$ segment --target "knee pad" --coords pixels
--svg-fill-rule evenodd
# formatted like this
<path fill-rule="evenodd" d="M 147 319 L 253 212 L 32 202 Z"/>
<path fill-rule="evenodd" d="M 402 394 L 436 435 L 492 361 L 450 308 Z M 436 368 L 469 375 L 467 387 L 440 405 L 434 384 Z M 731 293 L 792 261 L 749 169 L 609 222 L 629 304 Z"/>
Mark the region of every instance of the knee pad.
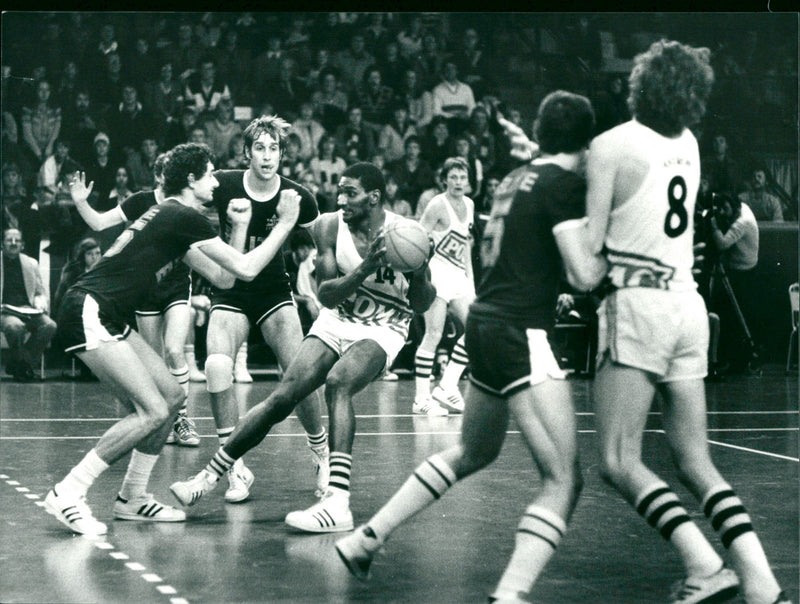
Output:
<path fill-rule="evenodd" d="M 232 358 L 223 354 L 216 353 L 208 356 L 205 362 L 204 369 L 206 376 L 206 388 L 209 393 L 217 393 L 222 392 L 230 388 L 233 383 L 233 370 L 234 362 Z"/>

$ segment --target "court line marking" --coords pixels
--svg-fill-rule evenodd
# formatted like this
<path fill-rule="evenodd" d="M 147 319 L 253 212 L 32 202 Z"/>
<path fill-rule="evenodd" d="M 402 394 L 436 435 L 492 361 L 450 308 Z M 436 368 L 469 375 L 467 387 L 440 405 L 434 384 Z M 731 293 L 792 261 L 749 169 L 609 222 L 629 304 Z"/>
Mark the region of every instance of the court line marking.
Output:
<path fill-rule="evenodd" d="M 176 594 L 177 592 L 173 586 L 164 583 L 163 579 L 154 573 L 145 573 L 146 567 L 140 563 L 131 561 L 124 564 L 129 570 L 137 573 L 145 582 L 152 584 L 159 584 L 154 586 L 162 594 Z M 117 551 L 114 545 L 106 540 L 103 536 L 79 535 L 83 538 L 91 542 L 93 546 L 99 550 L 107 552 L 110 557 L 116 560 L 130 560 L 129 556 L 123 552 Z M 38 498 L 38 496 L 27 492 L 28 488 L 16 486 L 21 483 L 14 480 L 7 474 L 0 474 L 0 480 L 14 488 L 15 492 L 19 492 L 29 499 L 34 498 Z M 170 604 L 189 604 L 189 601 L 184 598 L 178 597 L 170 598 Z M 44 501 L 34 501 L 34 504 L 42 508 L 44 507 Z"/>

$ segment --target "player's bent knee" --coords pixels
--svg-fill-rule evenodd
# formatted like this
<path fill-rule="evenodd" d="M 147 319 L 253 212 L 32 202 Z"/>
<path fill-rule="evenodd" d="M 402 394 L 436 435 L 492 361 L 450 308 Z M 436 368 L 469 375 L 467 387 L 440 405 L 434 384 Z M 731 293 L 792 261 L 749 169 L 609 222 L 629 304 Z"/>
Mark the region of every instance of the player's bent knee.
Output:
<path fill-rule="evenodd" d="M 204 369 L 206 376 L 206 388 L 209 393 L 217 393 L 222 392 L 230 388 L 233 383 L 233 370 L 234 362 L 232 358 L 226 355 L 216 353 L 208 356 L 205 362 Z"/>

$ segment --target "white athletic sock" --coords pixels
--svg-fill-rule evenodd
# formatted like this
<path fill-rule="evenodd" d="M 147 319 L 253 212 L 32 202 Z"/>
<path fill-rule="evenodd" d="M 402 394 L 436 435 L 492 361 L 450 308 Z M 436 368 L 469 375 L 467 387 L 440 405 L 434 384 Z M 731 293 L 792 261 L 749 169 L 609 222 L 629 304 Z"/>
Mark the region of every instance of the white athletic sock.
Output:
<path fill-rule="evenodd" d="M 68 474 L 63 480 L 56 485 L 56 491 L 66 491 L 81 496 L 86 494 L 88 490 L 99 475 L 110 466 L 98 456 L 95 449 L 91 449 L 85 456 Z"/>
<path fill-rule="evenodd" d="M 184 347 L 184 355 L 186 359 L 187 365 L 189 368 L 190 372 L 194 371 L 198 372 L 200 371 L 197 365 L 195 353 L 195 348 L 194 344 L 186 344 Z"/>
<path fill-rule="evenodd" d="M 352 455 L 337 451 L 332 451 L 329 458 L 330 470 L 329 489 L 333 491 L 337 494 L 343 494 L 349 497 L 350 481 L 352 461 Z"/>
<path fill-rule="evenodd" d="M 170 373 L 176 378 L 184 392 L 185 397 L 180 411 L 186 411 L 189 391 L 189 366 L 185 364 L 183 367 L 177 368 L 170 368 Z"/>
<path fill-rule="evenodd" d="M 542 506 L 531 504 L 526 510 L 518 526 L 515 539 L 515 549 L 493 595 L 497 599 L 519 597 L 529 592 L 541 572 L 556 550 L 566 530 L 566 523 L 558 514 Z"/>
<path fill-rule="evenodd" d="M 317 435 L 313 435 L 308 433 L 306 435 L 307 440 L 307 444 L 310 448 L 314 448 L 319 447 L 327 443 L 328 439 L 327 436 L 327 432 L 324 427 L 321 432 Z"/>
<path fill-rule="evenodd" d="M 158 455 L 154 455 L 146 454 L 134 449 L 119 493 L 123 499 L 128 500 L 145 494 L 151 473 L 155 464 L 158 459 Z"/>
<path fill-rule="evenodd" d="M 435 353 L 422 350 L 418 348 L 415 357 L 415 372 L 416 398 L 430 397 L 430 377 L 432 373 L 435 357 Z"/>
<path fill-rule="evenodd" d="M 468 363 L 468 357 L 465 348 L 465 339 L 463 335 L 457 340 L 452 353 L 443 373 L 440 384 L 443 390 L 448 391 L 458 390 L 458 383 Z"/>
<path fill-rule="evenodd" d="M 377 536 L 379 543 L 385 541 L 396 528 L 444 494 L 457 480 L 455 473 L 438 453 L 431 456 L 418 466 L 412 475 L 382 508 L 367 523 Z"/>

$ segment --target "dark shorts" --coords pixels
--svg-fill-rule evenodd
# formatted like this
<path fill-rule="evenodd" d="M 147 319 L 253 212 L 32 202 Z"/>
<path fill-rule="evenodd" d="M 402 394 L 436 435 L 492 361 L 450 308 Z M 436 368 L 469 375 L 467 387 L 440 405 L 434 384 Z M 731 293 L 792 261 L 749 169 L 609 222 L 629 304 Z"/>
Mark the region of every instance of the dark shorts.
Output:
<path fill-rule="evenodd" d="M 470 380 L 474 386 L 487 393 L 498 397 L 507 398 L 524 389 L 542 382 L 547 379 L 564 379 L 565 374 L 559 367 L 551 350 L 545 330 L 525 328 L 503 321 L 475 315 L 471 311 L 467 320 L 465 335 L 465 346 L 469 357 L 470 367 Z"/>
<path fill-rule="evenodd" d="M 212 292 L 210 314 L 217 310 L 222 310 L 244 314 L 252 326 L 259 326 L 276 311 L 285 306 L 296 306 L 292 293 L 287 282 L 286 287 L 278 287 L 272 290 L 253 292 L 246 292 L 231 290 L 216 290 Z"/>
<path fill-rule="evenodd" d="M 128 336 L 131 330 L 130 326 L 101 310 L 94 298 L 88 293 L 77 290 L 70 290 L 63 298 L 58 315 L 58 338 L 66 352 L 77 352 L 96 349 L 101 342 L 110 342 L 122 340 Z"/>
<path fill-rule="evenodd" d="M 146 316 L 159 315 L 165 313 L 167 309 L 175 305 L 182 304 L 189 304 L 191 293 L 191 279 L 187 273 L 184 278 L 180 278 L 168 279 L 159 284 L 151 293 L 147 300 L 141 307 L 136 309 L 136 314 Z"/>

